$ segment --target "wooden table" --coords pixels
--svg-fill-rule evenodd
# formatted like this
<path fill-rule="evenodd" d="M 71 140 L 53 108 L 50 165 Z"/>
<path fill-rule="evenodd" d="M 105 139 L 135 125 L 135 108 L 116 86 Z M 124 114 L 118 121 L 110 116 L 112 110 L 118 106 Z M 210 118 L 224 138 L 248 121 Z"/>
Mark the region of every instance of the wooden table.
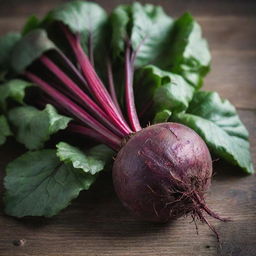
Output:
<path fill-rule="evenodd" d="M 207 226 L 199 224 L 199 235 L 196 234 L 194 223 L 190 224 L 190 219 L 181 219 L 166 225 L 154 225 L 140 222 L 131 217 L 118 201 L 112 187 L 110 177 L 102 177 L 90 192 L 83 193 L 71 206 L 56 217 L 49 219 L 37 219 L 29 218 L 18 220 L 5 216 L 2 209 L 4 204 L 0 204 L 0 256 L 6 256 L 45 255 L 49 256 L 80 255 L 96 256 L 102 255 L 135 256 L 139 255 L 166 256 L 211 256 L 215 255 L 232 256 L 256 256 L 256 176 L 242 176 L 235 168 L 221 162 L 215 164 L 215 174 L 211 190 L 208 195 L 207 201 L 210 206 L 224 217 L 231 217 L 233 221 L 225 224 L 219 222 L 213 219 L 211 221 L 220 233 L 222 249 L 221 254 L 214 236 Z M 197 0 L 183 1 L 152 0 L 148 2 L 163 5 L 168 13 L 174 16 L 178 16 L 185 11 L 191 11 L 202 25 L 205 37 L 209 40 L 213 58 L 212 69 L 205 82 L 205 90 L 217 90 L 223 97 L 227 98 L 238 107 L 240 116 L 251 133 L 252 156 L 256 159 L 256 9 L 256 1 L 236 1 L 232 0 L 212 1 L 202 1 Z M 60 0 L 15 1 L 11 0 L 0 1 L 0 33 L 3 34 L 10 30 L 20 29 L 25 20 L 26 16 L 33 14 L 41 16 L 50 8 L 58 4 Z M 6 163 L 17 156 L 23 151 L 22 147 L 10 141 L 7 145 L 0 149 L 0 160 L 1 196 L 3 192 L 2 179 Z M 121 1 L 116 0 L 110 1 L 97 1 L 109 10 Z M 25 238 L 26 242 L 24 246 L 14 246 L 13 241 Z"/>

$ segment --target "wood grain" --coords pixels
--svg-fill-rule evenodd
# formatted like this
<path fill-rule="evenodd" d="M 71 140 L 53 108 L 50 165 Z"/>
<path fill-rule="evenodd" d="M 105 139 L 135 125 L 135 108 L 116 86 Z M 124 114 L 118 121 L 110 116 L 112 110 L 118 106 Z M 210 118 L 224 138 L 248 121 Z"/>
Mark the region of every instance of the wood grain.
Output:
<path fill-rule="evenodd" d="M 216 91 L 224 98 L 229 99 L 236 107 L 246 109 L 256 109 L 256 85 L 255 81 L 256 67 L 256 52 L 249 52 L 231 50 L 223 51 L 214 50 L 212 53 L 212 62 L 211 71 L 205 80 L 204 90 Z"/>
<path fill-rule="evenodd" d="M 213 1 L 197 0 L 189 0 L 185 1 L 175 0 L 141 0 L 138 2 L 145 3 L 150 3 L 163 6 L 166 11 L 170 13 L 174 16 L 178 16 L 187 11 L 191 12 L 194 15 L 212 16 L 227 15 L 234 15 L 239 16 L 243 15 L 248 16 L 255 16 L 256 8 L 256 2 L 253 0 L 217 0 Z M 36 0 L 38 1 L 30 0 L 0 0 L 1 7 L 0 12 L 0 17 L 7 17 L 11 15 L 16 16 L 26 16 L 37 13 L 43 13 L 57 5 L 64 2 L 67 2 L 67 0 Z M 109 1 L 103 0 L 94 0 L 99 4 L 109 11 L 114 7 L 119 4 L 125 4 L 133 2 L 132 0 L 113 0 Z"/>
<path fill-rule="evenodd" d="M 255 240 L 256 236 L 256 176 L 246 176 L 240 175 L 237 169 L 218 160 L 214 165 L 216 174 L 210 191 L 207 198 L 209 206 L 224 217 L 230 217 L 233 221 L 224 224 L 212 219 L 210 221 L 220 231 L 222 249 L 220 250 L 215 238 L 207 226 L 199 224 L 199 235 L 196 235 L 194 224 L 190 223 L 191 219 L 181 219 L 165 225 L 155 225 L 137 221 L 121 206 L 113 190 L 110 174 L 102 176 L 91 190 L 84 193 L 59 215 L 51 219 L 26 218 L 19 220 L 5 216 L 3 210 L 0 211 L 0 256 L 69 256 L 73 255 L 102 256 L 135 256 L 139 255 L 156 256 L 217 256 L 256 256 Z M 256 65 L 256 1 L 204 1 L 200 0 L 180 1 L 173 1 L 160 0 L 150 2 L 163 5 L 169 14 L 176 16 L 187 10 L 195 14 L 202 25 L 205 36 L 209 41 L 213 57 L 212 70 L 205 82 L 205 89 L 210 90 L 216 90 L 224 97 L 228 98 L 240 109 L 239 114 L 250 132 L 253 159 L 256 159 L 256 87 L 255 83 Z M 27 16 L 35 13 L 41 16 L 50 8 L 57 5 L 62 0 L 52 0 L 22 1 L 0 1 L 0 35 L 10 30 L 20 29 Z M 0 195 L 4 194 L 2 182 L 6 164 L 24 151 L 23 147 L 10 140 L 4 147 L 0 148 Z M 132 1 L 107 1 L 97 1 L 109 10 L 118 3 Z M 23 239 L 27 240 L 23 246 L 14 246 L 13 241 Z M 3 202 L 0 202 L 0 208 L 3 209 Z"/>

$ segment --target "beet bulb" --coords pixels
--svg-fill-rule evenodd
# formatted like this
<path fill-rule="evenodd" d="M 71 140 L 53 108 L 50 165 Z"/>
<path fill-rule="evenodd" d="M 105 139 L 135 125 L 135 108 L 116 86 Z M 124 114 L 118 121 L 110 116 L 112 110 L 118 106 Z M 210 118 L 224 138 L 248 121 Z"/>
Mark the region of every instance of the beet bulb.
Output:
<path fill-rule="evenodd" d="M 160 222 L 165 222 L 186 215 L 191 214 L 193 218 L 198 218 L 210 225 L 204 216 L 203 211 L 214 217 L 222 220 L 218 215 L 214 213 L 206 206 L 204 198 L 206 192 L 211 184 L 212 170 L 212 160 L 208 149 L 205 143 L 198 134 L 191 129 L 183 125 L 176 123 L 162 123 L 147 127 L 136 133 L 128 141 L 119 152 L 115 160 L 113 168 L 113 181 L 116 192 L 122 203 L 127 208 L 136 216 L 145 221 Z"/>

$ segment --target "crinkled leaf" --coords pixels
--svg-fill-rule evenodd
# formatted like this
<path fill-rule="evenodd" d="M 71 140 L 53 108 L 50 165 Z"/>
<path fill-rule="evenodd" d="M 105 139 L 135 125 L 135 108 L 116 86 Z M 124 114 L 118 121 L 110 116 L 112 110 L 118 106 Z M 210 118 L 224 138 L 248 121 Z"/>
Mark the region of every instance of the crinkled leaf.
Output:
<path fill-rule="evenodd" d="M 196 88 L 201 87 L 203 81 L 202 79 L 209 72 L 211 58 L 207 42 L 203 37 L 202 39 L 202 34 L 200 26 L 194 19 L 190 14 L 186 13 L 175 21 L 174 28 L 172 34 L 172 42 L 169 50 L 169 54 L 166 54 L 167 59 L 163 58 L 166 62 L 167 66 L 170 71 L 181 75 Z"/>
<path fill-rule="evenodd" d="M 47 103 L 45 110 L 44 110 L 47 114 L 49 118 L 49 130 L 50 134 L 53 134 L 59 131 L 59 130 L 63 130 L 63 129 L 67 128 L 68 123 L 71 121 L 71 118 L 63 115 L 58 114 L 56 110 L 52 105 L 48 104 Z"/>
<path fill-rule="evenodd" d="M 133 50 L 137 52 L 135 63 L 135 66 L 141 66 L 149 63 L 158 58 L 160 54 L 162 54 L 169 40 L 168 39 L 173 23 L 172 19 L 166 15 L 161 7 L 148 4 L 143 6 L 139 3 L 136 2 L 130 5 L 120 5 L 113 11 L 110 17 L 112 29 L 112 38 L 113 56 L 120 56 L 124 55 L 126 45 L 124 44 L 128 39 Z"/>
<path fill-rule="evenodd" d="M 17 217 L 32 216 L 41 216 L 50 217 L 55 215 L 68 206 L 72 200 L 78 196 L 81 190 L 87 190 L 95 180 L 96 176 L 85 173 L 79 169 L 73 168 L 71 164 L 66 164 L 60 161 L 56 154 L 56 150 L 40 150 L 42 151 L 28 152 L 26 153 L 12 162 L 7 166 L 4 182 L 6 191 L 4 199 L 5 205 L 5 212 L 9 215 Z"/>
<path fill-rule="evenodd" d="M 0 73 L 6 72 L 10 67 L 10 56 L 14 46 L 19 41 L 21 36 L 20 35 L 19 33 L 9 33 L 1 37 L 0 38 Z"/>
<path fill-rule="evenodd" d="M 195 95 L 186 113 L 182 113 L 175 115 L 173 119 L 190 127 L 196 131 L 205 141 L 209 147 L 215 154 L 231 163 L 232 164 L 238 166 L 248 173 L 253 173 L 253 167 L 250 154 L 248 138 L 248 133 L 245 127 L 239 118 L 235 108 L 228 100 L 222 100 L 216 92 L 210 92 L 200 91 L 195 93 Z"/>
<path fill-rule="evenodd" d="M 105 163 L 105 162 L 98 159 L 92 155 L 89 154 L 81 151 L 81 150 L 76 147 L 72 146 L 67 143 L 63 142 L 61 142 L 56 145 L 57 149 L 57 155 L 60 159 L 60 160 L 65 162 L 66 163 L 71 163 L 74 168 L 78 168 L 83 170 L 85 173 L 89 173 L 93 175 L 103 170 Z"/>
<path fill-rule="evenodd" d="M 1 106 L 4 110 L 6 107 L 7 103 L 7 99 L 11 99 L 21 104 L 24 104 L 23 99 L 24 101 L 25 92 L 26 88 L 32 86 L 32 83 L 28 82 L 24 80 L 18 79 L 14 79 L 6 82 L 0 86 L 0 108 Z"/>
<path fill-rule="evenodd" d="M 172 112 L 166 109 L 165 110 L 158 112 L 155 116 L 153 120 L 153 124 L 161 123 L 166 122 L 168 121 L 172 114 Z"/>
<path fill-rule="evenodd" d="M 47 37 L 47 34 L 45 30 L 41 29 L 35 29 L 26 34 L 25 36 L 18 41 L 14 48 L 12 52 L 11 63 L 14 70 L 19 73 L 26 69 L 30 64 L 38 58 L 45 52 L 51 49 L 55 49 L 56 48 L 52 41 Z"/>
<path fill-rule="evenodd" d="M 30 32 L 30 31 L 39 27 L 40 25 L 40 20 L 34 15 L 33 15 L 29 17 L 26 22 L 24 26 L 23 25 L 22 34 L 23 36 Z"/>
<path fill-rule="evenodd" d="M 89 149 L 88 154 L 92 156 L 96 159 L 101 161 L 107 164 L 108 164 L 113 160 L 114 152 L 112 149 L 107 146 L 103 144 L 99 144 L 101 145 L 97 145 Z"/>
<path fill-rule="evenodd" d="M 194 91 L 193 87 L 192 87 L 179 75 L 168 72 L 166 72 L 154 67 L 151 69 L 153 78 L 159 84 L 155 91 L 153 98 L 156 106 L 159 110 L 167 109 L 173 112 L 179 112 L 185 110 L 188 106 L 189 103 L 192 99 Z"/>
<path fill-rule="evenodd" d="M 170 72 L 164 71 L 154 66 L 150 65 L 142 68 L 136 73 L 135 80 L 135 90 L 136 102 L 140 102 L 136 105 L 144 105 L 140 103 L 148 104 L 145 101 L 153 100 L 155 112 L 162 111 L 166 109 L 172 112 L 179 112 L 184 110 L 188 107 L 189 103 L 192 99 L 194 91 L 194 88 L 188 83 L 181 76 Z"/>
<path fill-rule="evenodd" d="M 88 43 L 91 39 L 93 46 L 93 48 L 99 44 L 103 44 L 105 43 L 102 37 L 104 28 L 106 24 L 107 20 L 107 15 L 104 9 L 97 4 L 92 2 L 78 1 L 72 1 L 62 5 L 58 7 L 52 11 L 46 16 L 45 21 L 47 23 L 54 21 L 59 21 L 63 23 L 69 27 L 72 32 L 77 33 L 81 35 L 81 42 L 86 52 L 88 52 Z"/>
<path fill-rule="evenodd" d="M 28 149 L 39 149 L 43 147 L 45 142 L 49 139 L 51 135 L 57 132 L 66 128 L 71 118 L 58 114 L 53 106 L 48 104 L 44 110 L 39 110 L 31 106 L 24 106 L 15 108 L 9 111 L 8 118 L 13 126 L 15 127 L 17 132 L 16 137 L 19 142 L 24 144 Z"/>
<path fill-rule="evenodd" d="M 3 145 L 5 142 L 7 137 L 11 135 L 12 135 L 12 133 L 10 129 L 9 125 L 5 117 L 6 116 L 0 115 L 0 145 Z"/>

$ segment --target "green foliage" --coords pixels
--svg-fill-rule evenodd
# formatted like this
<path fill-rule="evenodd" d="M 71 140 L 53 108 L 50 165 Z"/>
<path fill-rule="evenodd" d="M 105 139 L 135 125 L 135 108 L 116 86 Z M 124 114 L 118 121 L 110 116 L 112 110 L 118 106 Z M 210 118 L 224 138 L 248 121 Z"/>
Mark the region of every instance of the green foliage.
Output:
<path fill-rule="evenodd" d="M 44 150 L 32 152 L 28 152 L 16 159 L 7 166 L 4 182 L 6 192 L 4 197 L 5 205 L 5 212 L 9 215 L 17 217 L 32 216 L 41 216 L 50 217 L 55 215 L 68 206 L 72 200 L 78 196 L 81 190 L 87 190 L 95 180 L 96 176 L 84 172 L 80 169 L 74 168 L 71 164 L 67 164 L 60 161 L 56 155 L 56 150 Z"/>
<path fill-rule="evenodd" d="M 92 39 L 93 48 L 99 47 L 99 44 L 101 47 L 105 44 L 104 39 L 105 28 L 107 21 L 107 15 L 104 9 L 97 4 L 92 2 L 80 1 L 73 1 L 64 4 L 49 12 L 45 18 L 43 22 L 47 24 L 57 21 L 61 22 L 69 27 L 70 30 L 76 34 L 80 34 L 81 38 L 81 42 L 85 51 L 88 53 L 88 42 Z"/>
<path fill-rule="evenodd" d="M 248 132 L 240 120 L 235 108 L 228 100 L 222 100 L 216 92 L 210 92 L 200 91 L 195 93 L 194 97 L 186 113 L 180 113 L 174 116 L 174 120 L 190 127 L 196 131 L 205 141 L 211 150 L 219 157 L 226 160 L 232 164 L 240 167 L 244 171 L 248 173 L 252 173 L 254 172 L 250 154 L 248 138 Z"/>
<path fill-rule="evenodd" d="M 208 47 L 207 41 L 202 37 L 201 28 L 200 26 L 190 14 L 186 13 L 174 22 L 175 23 L 172 34 L 172 42 L 170 46 L 169 53 L 166 63 L 166 68 L 172 72 L 182 75 L 188 82 L 196 88 L 201 88 L 203 81 L 203 77 L 209 72 L 210 66 L 211 56 Z"/>
<path fill-rule="evenodd" d="M 82 170 L 86 173 L 90 173 L 90 174 L 94 175 L 99 172 L 102 171 L 107 161 L 107 155 L 109 154 L 104 154 L 104 159 L 100 157 L 102 159 L 99 159 L 98 154 L 97 154 L 100 149 L 101 148 L 94 149 L 94 152 L 84 152 L 79 149 L 64 142 L 61 142 L 56 145 L 57 149 L 57 155 L 63 162 L 72 164 L 73 168 L 78 168 Z"/>
<path fill-rule="evenodd" d="M 12 79 L 0 85 L 0 108 L 4 110 L 7 109 L 7 100 L 10 99 L 17 102 L 18 103 L 23 105 L 24 104 L 25 90 L 33 84 L 24 80 L 18 79 Z"/>
<path fill-rule="evenodd" d="M 9 33 L 1 37 L 0 38 L 0 80 L 4 77 L 6 72 L 10 69 L 10 56 L 14 47 L 18 41 L 19 41 L 21 36 L 20 33 L 15 33 L 11 32 L 13 33 Z"/>
<path fill-rule="evenodd" d="M 56 48 L 52 41 L 50 41 L 45 30 L 41 29 L 37 29 L 33 30 L 28 33 L 18 41 L 12 51 L 11 58 L 11 64 L 13 69 L 18 73 L 23 71 L 34 61 L 38 58 L 45 52 L 49 50 L 54 49 Z"/>
<path fill-rule="evenodd" d="M 11 135 L 12 135 L 12 133 L 10 129 L 9 125 L 4 115 L 0 115 L 0 145 L 3 145 L 5 142 L 7 137 Z"/>
<path fill-rule="evenodd" d="M 49 140 L 50 136 L 55 133 L 66 128 L 71 119 L 71 118 L 58 114 L 55 109 L 52 105 L 48 104 L 44 110 L 39 110 L 31 106 L 27 106 L 17 107 L 10 110 L 8 114 L 8 118 L 10 122 L 14 127 L 16 131 L 16 140 L 23 144 L 29 149 L 33 150 L 42 148 L 47 140 Z"/>
<path fill-rule="evenodd" d="M 148 4 L 142 6 L 140 3 L 136 2 L 130 5 L 120 5 L 112 12 L 110 18 L 112 30 L 112 47 L 113 51 L 112 55 L 116 57 L 125 55 L 124 54 L 126 46 L 125 42 L 128 40 L 134 52 L 136 52 L 135 66 L 138 67 L 150 63 L 159 57 L 163 52 L 170 36 L 170 32 L 173 24 L 173 19 L 166 15 L 161 7 Z"/>

